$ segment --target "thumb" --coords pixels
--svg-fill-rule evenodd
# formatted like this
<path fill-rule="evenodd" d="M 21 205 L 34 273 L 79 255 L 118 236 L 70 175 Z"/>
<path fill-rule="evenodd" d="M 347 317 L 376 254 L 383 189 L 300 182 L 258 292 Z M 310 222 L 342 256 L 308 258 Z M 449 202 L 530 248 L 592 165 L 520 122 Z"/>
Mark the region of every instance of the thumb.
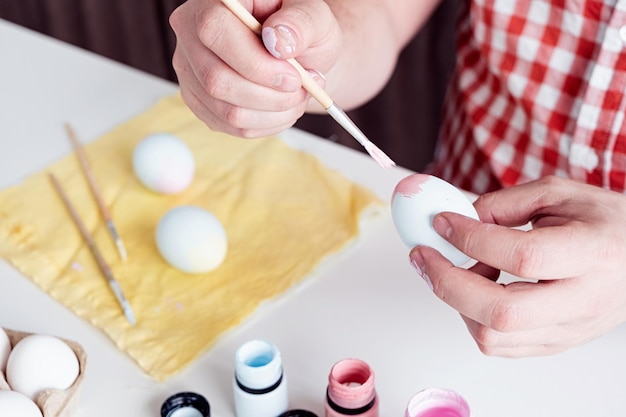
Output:
<path fill-rule="evenodd" d="M 263 24 L 262 39 L 267 50 L 275 57 L 280 59 L 297 58 L 306 67 L 324 71 L 333 64 L 337 57 L 341 40 L 341 32 L 337 21 L 327 3 L 321 0 L 283 0 L 281 8 L 267 18 Z"/>

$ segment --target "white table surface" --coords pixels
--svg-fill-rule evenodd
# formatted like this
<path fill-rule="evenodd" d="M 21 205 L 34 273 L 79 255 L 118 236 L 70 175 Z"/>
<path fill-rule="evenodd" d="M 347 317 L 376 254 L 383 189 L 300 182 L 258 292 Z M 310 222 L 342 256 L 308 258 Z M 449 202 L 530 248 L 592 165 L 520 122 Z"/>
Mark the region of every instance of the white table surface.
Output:
<path fill-rule="evenodd" d="M 382 417 L 402 417 L 407 402 L 416 391 L 432 386 L 455 389 L 469 401 L 474 417 L 585 416 L 623 416 L 626 412 L 626 329 L 625 325 L 584 346 L 552 357 L 516 359 L 488 358 L 479 352 L 458 315 L 435 297 L 408 264 L 408 252 L 396 234 L 389 215 L 370 226 L 363 236 L 340 256 L 306 280 L 306 284 L 263 306 L 244 324 L 221 337 L 217 344 L 181 373 L 162 383 L 152 380 L 101 331 L 80 318 L 48 296 L 8 264 L 0 260 L 0 326 L 18 330 L 53 334 L 80 342 L 88 353 L 88 368 L 75 417 L 158 417 L 161 404 L 169 395 L 185 390 L 195 391 L 209 399 L 214 417 L 234 416 L 231 383 L 233 373 L 232 360 L 235 349 L 249 339 L 260 337 L 273 341 L 281 351 L 289 383 L 291 408 L 306 408 L 323 417 L 323 399 L 330 367 L 341 358 L 356 357 L 367 361 L 375 371 Z M 72 151 L 63 130 L 63 122 L 71 122 L 84 140 L 91 140 L 154 104 L 158 99 L 177 91 L 173 84 L 0 20 L 0 188 L 14 184 Z M 288 142 L 315 155 L 350 178 L 371 188 L 387 201 L 397 181 L 409 173 L 401 168 L 383 171 L 365 155 L 292 129 L 282 136 Z"/>

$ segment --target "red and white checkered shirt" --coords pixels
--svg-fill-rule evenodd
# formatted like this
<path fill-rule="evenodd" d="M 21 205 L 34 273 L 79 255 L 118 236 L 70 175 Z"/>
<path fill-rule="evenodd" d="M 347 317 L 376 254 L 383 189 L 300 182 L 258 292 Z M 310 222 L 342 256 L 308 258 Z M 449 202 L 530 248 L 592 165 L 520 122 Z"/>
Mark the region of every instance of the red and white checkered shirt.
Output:
<path fill-rule="evenodd" d="M 452 80 L 439 143 L 431 172 L 462 188 L 479 193 L 529 181 L 550 174 L 576 179 L 620 192 L 626 192 L 626 0 L 471 0 L 459 22 L 457 68 Z"/>

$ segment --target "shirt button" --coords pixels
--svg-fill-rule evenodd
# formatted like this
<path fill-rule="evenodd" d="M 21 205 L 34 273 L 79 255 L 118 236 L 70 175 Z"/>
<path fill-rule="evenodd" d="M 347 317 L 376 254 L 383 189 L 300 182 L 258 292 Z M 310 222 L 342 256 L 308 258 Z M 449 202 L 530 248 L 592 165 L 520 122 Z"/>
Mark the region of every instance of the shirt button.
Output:
<path fill-rule="evenodd" d="M 619 36 L 623 43 L 626 45 L 626 25 L 625 25 L 621 27 L 620 26 L 619 32 Z"/>

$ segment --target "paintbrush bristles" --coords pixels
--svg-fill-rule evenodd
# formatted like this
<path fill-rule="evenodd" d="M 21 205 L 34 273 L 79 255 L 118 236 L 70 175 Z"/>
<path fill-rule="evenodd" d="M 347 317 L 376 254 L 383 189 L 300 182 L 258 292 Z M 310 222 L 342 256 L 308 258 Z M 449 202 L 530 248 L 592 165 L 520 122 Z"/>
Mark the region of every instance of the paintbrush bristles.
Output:
<path fill-rule="evenodd" d="M 336 121 L 361 144 L 368 153 L 381 167 L 386 168 L 392 167 L 396 164 L 371 141 L 366 136 L 356 125 L 343 110 L 334 103 L 327 109 L 328 114 Z"/>
<path fill-rule="evenodd" d="M 369 145 L 364 147 L 369 154 L 378 164 L 380 166 L 384 168 L 390 168 L 396 165 L 394 161 L 390 158 L 381 150 L 377 146 L 371 142 L 369 142 Z"/>

